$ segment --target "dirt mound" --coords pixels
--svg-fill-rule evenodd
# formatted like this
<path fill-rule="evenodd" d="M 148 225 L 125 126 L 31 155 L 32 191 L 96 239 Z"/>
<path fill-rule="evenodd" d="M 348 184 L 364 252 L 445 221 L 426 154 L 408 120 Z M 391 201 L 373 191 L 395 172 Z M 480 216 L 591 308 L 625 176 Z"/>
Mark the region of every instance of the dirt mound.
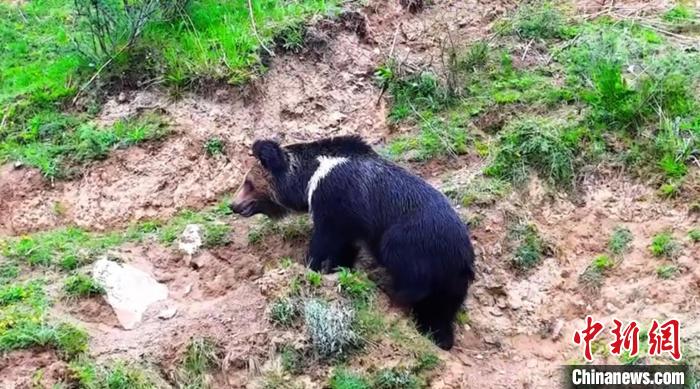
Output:
<path fill-rule="evenodd" d="M 63 361 L 52 351 L 21 350 L 19 351 L 14 351 L 0 357 L 0 375 L 3 379 L 0 383 L 0 388 L 5 389 L 27 389 L 39 387 L 51 387 L 56 384 L 66 381 L 69 377 L 68 365 Z"/>

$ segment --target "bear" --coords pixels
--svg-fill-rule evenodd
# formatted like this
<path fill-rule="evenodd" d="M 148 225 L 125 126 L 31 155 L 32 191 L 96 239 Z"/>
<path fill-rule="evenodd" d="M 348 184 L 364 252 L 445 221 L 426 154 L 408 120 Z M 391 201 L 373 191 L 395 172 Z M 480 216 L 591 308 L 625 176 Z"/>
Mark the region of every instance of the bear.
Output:
<path fill-rule="evenodd" d="M 366 248 L 376 262 L 387 270 L 393 285 L 393 298 L 399 303 L 409 307 L 420 332 L 431 336 L 439 347 L 449 351 L 454 345 L 454 320 L 467 295 L 468 288 L 474 279 L 474 253 L 468 229 L 445 196 L 422 179 L 396 164 L 382 157 L 358 136 L 338 136 L 305 143 L 297 143 L 284 146 L 273 140 L 256 140 L 252 146 L 255 164 L 247 173 L 230 206 L 233 212 L 246 218 L 261 213 L 273 218 L 280 218 L 293 212 L 310 214 L 314 226 L 307 254 L 307 265 L 314 271 L 333 271 L 340 267 L 352 268 L 358 255 L 360 245 Z"/>

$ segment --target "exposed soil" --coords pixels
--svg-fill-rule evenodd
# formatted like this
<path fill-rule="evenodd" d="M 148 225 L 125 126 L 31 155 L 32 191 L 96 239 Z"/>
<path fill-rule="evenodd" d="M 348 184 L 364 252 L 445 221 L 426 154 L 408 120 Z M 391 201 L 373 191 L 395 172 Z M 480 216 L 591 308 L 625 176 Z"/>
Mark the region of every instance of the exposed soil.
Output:
<path fill-rule="evenodd" d="M 409 131 L 410 127 L 391 128 L 386 124 L 387 106 L 372 78 L 375 69 L 391 52 L 409 64 L 440 67 L 440 44 L 449 29 L 452 40 L 466 43 L 489 36 L 491 24 L 516 2 L 438 0 L 404 2 L 425 5 L 411 14 L 397 2 L 372 1 L 360 10 L 368 23 L 323 30 L 313 51 L 275 56 L 267 73 L 244 88 L 222 88 L 204 96 L 191 94 L 174 102 L 165 91 L 151 90 L 127 92 L 126 101 L 108 100 L 98 119 L 106 124 L 145 110 L 161 110 L 172 125 L 173 134 L 164 141 L 112 152 L 108 159 L 88 165 L 81 177 L 70 181 L 47 182 L 33 169 L 8 165 L 0 167 L 0 234 L 12 236 L 71 224 L 97 231 L 116 229 L 145 218 L 167 219 L 184 207 L 202 209 L 238 187 L 253 139 L 271 137 L 290 143 L 339 134 L 359 134 L 375 145 Z M 517 191 L 492 207 L 459 209 L 464 216 L 482 215 L 483 221 L 471 231 L 478 252 L 477 279 L 467 302 L 471 323 L 459 330 L 457 345 L 452 352 L 438 352 L 445 365 L 432 382 L 433 388 L 549 388 L 559 382 L 559 366 L 582 355 L 570 340 L 587 313 L 609 326 L 613 318 L 641 321 L 671 317 L 681 320 L 684 345 L 700 353 L 700 255 L 684 234 L 699 222 L 697 214 L 689 213 L 687 204 L 660 200 L 650 187 L 613 173 L 588 177 L 581 185 L 579 199 L 554 194 L 534 179 L 526 190 Z M 173 249 L 151 242 L 126 245 L 108 254 L 137 266 L 168 286 L 170 298 L 151 307 L 138 327 L 130 331 L 122 330 L 108 306 L 98 298 L 79 301 L 62 301 L 53 307 L 53 315 L 81 323 L 91 334 L 90 352 L 98 359 L 127 358 L 147 360 L 172 373 L 188 340 L 194 335 L 216 338 L 226 353 L 226 373 L 214 379 L 215 387 L 247 387 L 254 380 L 256 368 L 270 355 L 270 344 L 277 335 L 264 317 L 269 295 L 265 281 L 273 277 L 264 265 L 287 255 L 300 260 L 306 242 L 289 243 L 273 237 L 260 246 L 249 246 L 246 236 L 254 220 L 233 220 L 232 244 L 199 253 L 194 265 Z M 1 388 L 29 387 L 37 370 L 44 369 L 39 382 L 49 386 L 65 377 L 66 365 L 51 351 L 32 350 L 9 353 L 0 360 Z M 529 218 L 552 244 L 554 253 L 532 272 L 520 273 L 510 266 L 506 232 L 512 215 Z M 582 290 L 577 278 L 595 256 L 603 252 L 611 232 L 616 225 L 628 226 L 635 238 L 622 263 L 610 272 L 597 295 Z M 674 280 L 660 280 L 654 271 L 662 261 L 651 256 L 648 245 L 653 235 L 667 229 L 685 244 L 675 263 L 682 270 Z M 444 185 L 480 170 L 469 156 L 454 160 L 440 160 L 412 167 L 434 185 Z M 474 124 L 481 131 L 492 132 L 500 128 L 509 112 L 493 112 Z M 215 136 L 225 141 L 226 157 L 208 157 L 202 150 L 206 141 Z M 370 356 L 377 365 L 392 364 L 393 351 L 376 347 Z M 581 0 L 575 7 L 587 13 L 603 12 L 608 3 Z M 174 318 L 164 320 L 157 316 L 165 308 L 177 308 Z M 626 4 L 629 9 L 661 8 L 663 4 Z M 403 314 L 382 297 L 382 305 L 393 314 Z M 321 387 L 321 377 L 310 377 L 308 387 Z M 66 210 L 57 215 L 56 203 Z"/>

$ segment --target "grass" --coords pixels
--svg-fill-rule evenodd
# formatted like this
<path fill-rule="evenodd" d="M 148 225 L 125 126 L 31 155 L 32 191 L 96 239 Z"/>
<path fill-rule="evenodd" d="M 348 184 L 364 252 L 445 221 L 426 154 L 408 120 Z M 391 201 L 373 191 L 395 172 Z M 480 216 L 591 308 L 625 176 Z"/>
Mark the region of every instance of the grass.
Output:
<path fill-rule="evenodd" d="M 512 124 L 499 137 L 497 146 L 492 160 L 484 172 L 488 176 L 495 177 L 503 180 L 517 183 L 522 182 L 528 177 L 530 169 L 537 172 L 539 176 L 550 184 L 569 188 L 573 183 L 575 176 L 575 156 L 582 136 L 581 132 L 575 129 L 569 130 L 560 128 L 557 124 L 541 119 L 526 119 Z"/>
<path fill-rule="evenodd" d="M 305 277 L 307 284 L 311 286 L 312 287 L 317 288 L 321 286 L 323 281 L 322 275 L 319 273 L 312 270 L 310 270 L 306 273 Z"/>
<path fill-rule="evenodd" d="M 587 268 L 579 276 L 579 282 L 587 292 L 596 292 L 603 286 L 606 273 L 618 264 L 607 254 L 602 254 L 595 257 Z"/>
<path fill-rule="evenodd" d="M 225 155 L 225 146 L 223 142 L 220 138 L 213 137 L 208 139 L 205 143 L 204 148 L 208 156 L 213 157 L 219 155 Z"/>
<path fill-rule="evenodd" d="M 667 264 L 665 265 L 661 265 L 656 268 L 656 273 L 659 278 L 664 279 L 668 279 L 672 278 L 677 275 L 680 271 L 680 269 L 675 265 L 671 264 Z"/>
<path fill-rule="evenodd" d="M 81 388 L 136 389 L 154 389 L 158 387 L 155 383 L 150 374 L 139 366 L 121 361 L 114 361 L 109 366 L 105 365 L 99 365 L 92 361 L 86 358 L 81 358 L 69 364 L 70 378 Z"/>
<path fill-rule="evenodd" d="M 407 368 L 395 367 L 393 368 L 387 368 L 381 369 L 374 375 L 372 387 L 376 389 L 418 389 L 424 386 L 417 375 Z"/>
<path fill-rule="evenodd" d="M 209 387 L 207 376 L 214 369 L 220 366 L 220 361 L 219 350 L 212 339 L 196 337 L 191 339 L 178 365 L 176 373 L 176 381 L 179 387 L 193 389 L 203 389 Z"/>
<path fill-rule="evenodd" d="M 281 327 L 290 327 L 299 315 L 299 311 L 294 301 L 288 298 L 281 297 L 276 299 L 270 304 L 269 311 L 269 318 L 272 323 Z"/>
<path fill-rule="evenodd" d="M 110 151 L 116 148 L 122 148 L 148 141 L 163 138 L 169 130 L 163 119 L 156 115 L 145 115 L 132 119 L 123 119 L 108 127 L 101 128 L 76 116 L 56 113 L 50 113 L 45 115 L 38 115 L 31 119 L 23 130 L 0 138 L 0 162 L 17 161 L 40 170 L 46 178 L 68 178 L 72 176 L 76 167 L 91 161 L 106 158 Z"/>
<path fill-rule="evenodd" d="M 691 8 L 683 4 L 678 4 L 668 10 L 662 15 L 662 19 L 668 22 L 677 24 L 682 23 L 680 24 L 691 22 L 695 17 L 695 11 Z"/>
<path fill-rule="evenodd" d="M 700 242 L 700 229 L 696 228 L 694 228 L 688 231 L 688 237 L 692 242 L 696 243 Z"/>
<path fill-rule="evenodd" d="M 404 137 L 399 138 L 393 141 L 388 145 L 387 149 L 388 155 L 395 159 L 401 157 L 411 160 L 426 160 L 441 156 L 456 156 L 466 153 L 469 140 L 468 131 L 459 124 L 449 123 L 437 118 L 429 119 L 421 116 L 421 129 L 418 136 Z"/>
<path fill-rule="evenodd" d="M 459 202 L 462 206 L 467 207 L 474 205 L 479 206 L 486 206 L 494 204 L 498 200 L 506 195 L 510 191 L 511 187 L 508 182 L 497 178 L 486 177 L 480 174 L 479 176 L 473 177 L 464 184 L 457 187 L 448 188 L 445 192 L 446 196 Z"/>
<path fill-rule="evenodd" d="M 67 296 L 72 297 L 87 297 L 104 294 L 105 292 L 104 288 L 100 285 L 91 277 L 81 274 L 76 274 L 66 278 L 63 289 Z"/>
<path fill-rule="evenodd" d="M 255 226 L 248 232 L 248 243 L 251 245 L 257 245 L 261 243 L 270 236 L 280 236 L 284 242 L 294 242 L 305 238 L 310 235 L 312 228 L 311 222 L 307 216 L 296 216 L 277 221 L 265 217 Z"/>
<path fill-rule="evenodd" d="M 280 353 L 281 366 L 284 371 L 294 375 L 300 374 L 303 370 L 305 362 L 304 360 L 304 356 L 301 352 L 290 345 L 284 345 L 281 350 Z"/>
<path fill-rule="evenodd" d="M 530 4 L 526 3 L 518 8 L 512 20 L 512 31 L 520 37 L 524 39 L 541 39 L 558 38 L 567 36 L 568 27 L 566 23 L 565 17 L 561 10 L 555 7 L 554 4 L 548 1 L 538 1 Z"/>
<path fill-rule="evenodd" d="M 329 382 L 330 389 L 371 389 L 372 387 L 368 379 L 361 374 L 345 368 L 335 368 Z"/>
<path fill-rule="evenodd" d="M 628 228 L 621 226 L 616 226 L 613 231 L 609 239 L 608 244 L 608 248 L 612 254 L 617 255 L 621 255 L 629 249 L 629 246 L 633 239 L 633 236 L 631 232 Z"/>
<path fill-rule="evenodd" d="M 362 304 L 370 302 L 373 298 L 376 292 L 376 285 L 369 279 L 365 273 L 358 271 L 345 268 L 341 268 L 338 274 L 338 284 L 341 292 L 351 298 L 354 302 Z"/>
<path fill-rule="evenodd" d="M 669 259 L 673 259 L 679 254 L 681 247 L 679 243 L 673 237 L 669 232 L 663 232 L 658 234 L 654 235 L 650 246 L 650 250 L 655 257 L 664 257 Z"/>
<path fill-rule="evenodd" d="M 88 336 L 86 332 L 71 324 L 50 322 L 47 316 L 49 304 L 44 288 L 43 282 L 36 280 L 20 283 L 11 284 L 0 287 L 0 352 L 6 352 L 17 349 L 25 349 L 35 347 L 47 347 L 55 349 L 64 359 L 72 359 L 84 353 L 87 349 Z"/>
<path fill-rule="evenodd" d="M 535 267 L 541 262 L 545 255 L 550 249 L 547 243 L 541 238 L 535 225 L 521 222 L 518 222 L 510 227 L 507 238 L 511 241 L 514 248 L 513 256 L 511 260 L 513 265 L 518 269 L 523 271 L 531 269 Z"/>
<path fill-rule="evenodd" d="M 183 210 L 167 222 L 155 221 L 145 221 L 123 230 L 104 233 L 93 233 L 77 227 L 68 227 L 17 237 L 0 239 L 0 253 L 10 260 L 20 264 L 25 263 L 31 266 L 54 266 L 62 270 L 71 271 L 82 265 L 89 264 L 100 255 L 127 242 L 138 242 L 148 237 L 152 237 L 165 244 L 172 244 L 177 240 L 188 224 L 198 224 L 202 226 L 204 248 L 227 244 L 230 237 L 230 226 L 222 220 L 227 214 L 220 211 L 220 206 L 199 211 Z"/>

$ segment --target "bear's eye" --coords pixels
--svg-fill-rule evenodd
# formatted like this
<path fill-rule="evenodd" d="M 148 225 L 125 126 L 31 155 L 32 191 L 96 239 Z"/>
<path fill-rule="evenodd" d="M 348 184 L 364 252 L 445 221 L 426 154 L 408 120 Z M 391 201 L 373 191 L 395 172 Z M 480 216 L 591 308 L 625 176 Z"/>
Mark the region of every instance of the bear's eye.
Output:
<path fill-rule="evenodd" d="M 254 186 L 251 180 L 246 179 L 244 182 L 244 187 L 245 191 L 250 192 L 254 191 Z"/>

